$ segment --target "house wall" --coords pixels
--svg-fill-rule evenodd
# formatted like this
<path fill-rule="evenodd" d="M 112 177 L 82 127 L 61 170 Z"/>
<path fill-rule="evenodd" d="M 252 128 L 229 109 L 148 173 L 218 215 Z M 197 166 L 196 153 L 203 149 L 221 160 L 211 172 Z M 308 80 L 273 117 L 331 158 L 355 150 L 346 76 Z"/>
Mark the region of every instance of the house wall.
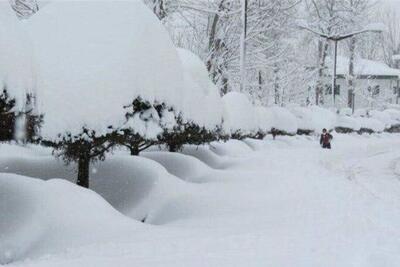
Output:
<path fill-rule="evenodd" d="M 382 104 L 387 103 L 396 103 L 396 95 L 394 92 L 394 88 L 398 82 L 393 79 L 357 79 L 355 82 L 355 108 L 374 108 L 382 106 Z M 347 107 L 348 99 L 348 87 L 346 79 L 338 79 L 337 83 L 340 87 L 340 95 L 336 97 L 336 106 L 340 108 Z M 374 88 L 375 86 L 379 86 L 379 93 L 374 95 L 371 91 L 367 91 L 369 87 Z M 330 102 L 331 95 L 325 95 L 326 99 Z"/>

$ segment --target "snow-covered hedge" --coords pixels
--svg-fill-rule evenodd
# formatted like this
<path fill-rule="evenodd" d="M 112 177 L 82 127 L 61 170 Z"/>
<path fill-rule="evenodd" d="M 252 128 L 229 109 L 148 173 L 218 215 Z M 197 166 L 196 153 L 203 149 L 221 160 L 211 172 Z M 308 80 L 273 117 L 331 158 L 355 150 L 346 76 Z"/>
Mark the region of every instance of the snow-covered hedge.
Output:
<path fill-rule="evenodd" d="M 361 132 L 359 133 L 380 133 L 384 131 L 385 129 L 385 125 L 380 121 L 372 118 L 364 117 L 358 117 L 360 118 L 356 118 L 356 119 L 359 123 L 361 127 L 359 131 Z"/>
<path fill-rule="evenodd" d="M 275 106 L 273 107 L 267 108 L 267 111 L 271 113 L 273 118 L 272 123 L 272 127 L 276 129 L 279 133 L 283 134 L 294 135 L 297 133 L 298 127 L 298 123 L 296 118 L 290 111 L 285 108 Z"/>
<path fill-rule="evenodd" d="M 388 112 L 376 110 L 370 110 L 368 113 L 370 117 L 380 121 L 381 122 L 385 125 L 385 129 L 390 129 L 390 128 L 398 123 L 396 120 L 392 119 L 391 115 Z"/>
<path fill-rule="evenodd" d="M 273 115 L 272 113 L 268 111 L 268 109 L 262 106 L 256 106 L 254 111 L 255 113 L 258 129 L 258 131 L 260 135 L 264 135 L 270 132 L 273 126 Z"/>
<path fill-rule="evenodd" d="M 345 115 L 338 114 L 337 119 L 335 125 L 335 130 L 338 132 L 344 133 L 357 132 L 361 129 L 361 125 L 359 121 L 356 119 L 352 117 Z"/>
<path fill-rule="evenodd" d="M 236 138 L 240 138 L 251 135 L 258 131 L 258 126 L 254 107 L 246 95 L 238 92 L 231 92 L 225 95 L 224 95 L 222 99 L 224 111 L 223 116 L 224 121 L 223 124 L 223 129 L 227 134 Z"/>
<path fill-rule="evenodd" d="M 219 94 L 218 89 L 215 84 L 211 81 L 206 67 L 203 61 L 196 55 L 186 49 L 178 48 L 177 51 L 182 65 L 185 83 L 184 88 L 184 98 L 185 100 L 183 104 L 184 110 L 183 116 L 185 121 L 192 121 L 201 127 L 204 127 L 209 130 L 213 130 L 222 123 L 222 115 L 223 109 L 222 100 Z"/>

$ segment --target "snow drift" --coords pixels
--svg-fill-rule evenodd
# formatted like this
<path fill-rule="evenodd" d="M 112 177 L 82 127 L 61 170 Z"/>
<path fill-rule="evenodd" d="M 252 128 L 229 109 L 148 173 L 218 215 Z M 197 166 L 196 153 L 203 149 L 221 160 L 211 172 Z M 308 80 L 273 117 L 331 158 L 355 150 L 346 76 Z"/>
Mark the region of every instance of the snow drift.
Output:
<path fill-rule="evenodd" d="M 94 192 L 86 190 L 64 180 L 52 180 L 45 182 L 41 180 L 4 173 L 0 175 L 0 264 L 5 264 L 28 257 L 33 257 L 50 253 L 72 247 L 97 242 L 105 242 L 111 238 L 122 237 L 129 231 L 139 228 L 134 222 L 129 220 L 116 211 L 106 202 Z"/>
<path fill-rule="evenodd" d="M 181 181 L 167 172 L 164 167 L 154 161 L 139 157 L 125 156 L 115 156 L 109 158 L 107 161 L 94 164 L 91 170 L 91 189 L 95 191 L 111 204 L 115 209 L 128 216 L 137 220 L 143 220 L 151 210 L 156 208 L 171 196 L 178 195 L 183 191 L 185 184 Z M 0 172 L 12 173 L 46 180 L 54 178 L 61 178 L 75 183 L 75 165 L 66 166 L 61 162 L 49 156 L 36 158 L 24 157 L 2 157 L 0 160 Z"/>

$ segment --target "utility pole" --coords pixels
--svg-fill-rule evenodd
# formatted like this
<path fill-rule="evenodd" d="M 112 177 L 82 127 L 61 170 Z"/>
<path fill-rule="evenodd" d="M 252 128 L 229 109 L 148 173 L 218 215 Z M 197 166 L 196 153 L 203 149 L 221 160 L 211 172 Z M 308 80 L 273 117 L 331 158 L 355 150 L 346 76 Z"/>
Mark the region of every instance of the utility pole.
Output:
<path fill-rule="evenodd" d="M 242 14 L 241 18 L 242 22 L 242 27 L 243 27 L 242 31 L 240 49 L 240 77 L 241 75 L 240 90 L 241 92 L 245 91 L 246 87 L 246 57 L 246 46 L 247 30 L 247 26 L 248 6 L 248 0 L 241 0 L 242 6 L 241 5 Z"/>
<path fill-rule="evenodd" d="M 400 54 L 398 55 L 394 55 L 393 57 L 393 61 L 395 61 L 396 67 L 398 70 L 399 68 L 399 75 L 397 79 L 396 91 L 397 95 L 396 100 L 396 104 L 400 104 Z"/>
<path fill-rule="evenodd" d="M 337 56 L 338 40 L 333 40 L 334 42 L 334 63 L 332 79 L 332 106 L 335 107 L 336 97 L 335 91 L 337 86 L 337 78 L 336 80 L 337 72 Z"/>

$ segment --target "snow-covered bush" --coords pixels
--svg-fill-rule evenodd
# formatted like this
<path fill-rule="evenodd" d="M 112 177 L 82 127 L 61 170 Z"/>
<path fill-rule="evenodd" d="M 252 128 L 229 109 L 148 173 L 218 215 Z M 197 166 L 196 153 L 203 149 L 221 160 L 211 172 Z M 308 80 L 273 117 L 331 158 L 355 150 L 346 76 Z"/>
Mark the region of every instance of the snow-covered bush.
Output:
<path fill-rule="evenodd" d="M 34 71 L 29 38 L 17 18 L 9 3 L 5 1 L 0 2 L 0 102 L 0 141 L 9 141 L 20 135 L 24 140 L 33 141 L 37 139 L 37 129 L 41 121 L 41 117 L 33 113 L 29 106 L 35 87 L 34 80 Z"/>
<path fill-rule="evenodd" d="M 241 93 L 237 92 L 231 92 L 225 95 L 224 95 L 222 99 L 224 110 L 223 118 L 224 118 L 223 126 L 223 130 L 230 136 L 235 139 L 240 139 L 251 136 L 255 135 L 258 131 L 258 127 L 256 115 L 254 107 L 249 100 L 247 96 Z"/>
<path fill-rule="evenodd" d="M 176 125 L 171 129 L 165 129 L 161 137 L 160 142 L 161 144 L 165 144 L 170 152 L 175 152 L 180 151 L 185 144 L 196 145 L 200 145 L 212 142 L 213 141 L 219 140 L 224 137 L 221 133 L 221 128 L 217 127 L 212 130 L 208 129 L 193 122 L 185 122 L 180 114 L 176 119 Z"/>
<path fill-rule="evenodd" d="M 131 155 L 139 155 L 139 153 L 153 145 L 158 144 L 164 131 L 172 130 L 176 123 L 173 111 L 167 108 L 166 104 L 151 103 L 142 99 L 140 96 L 133 101 L 131 105 L 126 106 L 127 111 L 125 116 L 127 120 L 126 124 L 119 130 L 118 139 L 118 144 L 127 147 L 130 151 Z"/>
<path fill-rule="evenodd" d="M 26 100 L 26 95 L 34 89 L 34 70 L 31 51 L 31 43 L 28 36 L 24 30 L 20 22 L 17 18 L 8 1 L 0 1 L 0 88 L 2 89 L 6 88 L 11 99 L 15 99 L 15 109 L 18 111 L 22 111 Z"/>
<path fill-rule="evenodd" d="M 11 98 L 6 88 L 4 88 L 0 95 L 0 141 L 7 141 L 23 139 L 29 142 L 36 142 L 39 138 L 39 129 L 42 122 L 43 117 L 40 115 L 34 114 L 33 110 L 20 111 L 16 110 L 16 98 Z M 31 98 L 28 94 L 27 96 L 27 106 L 29 106 L 29 102 Z"/>
<path fill-rule="evenodd" d="M 315 127 L 313 117 L 313 113 L 310 109 L 305 107 L 301 107 L 297 105 L 290 105 L 292 106 L 288 106 L 288 110 L 296 117 L 297 121 L 298 129 L 297 133 L 300 134 L 307 134 L 307 135 L 312 133 L 316 130 Z"/>
<path fill-rule="evenodd" d="M 174 111 L 175 115 L 174 121 L 177 123 L 172 127 L 165 127 L 159 143 L 165 144 L 171 152 L 180 150 L 184 144 L 188 144 L 199 145 L 213 141 L 221 138 L 222 106 L 222 101 L 215 86 L 210 79 L 205 65 L 198 56 L 187 50 L 179 48 L 177 51 L 183 68 L 184 82 L 184 95 L 185 99 L 183 106 L 184 112 Z"/>
<path fill-rule="evenodd" d="M 273 123 L 273 114 L 266 109 L 265 107 L 261 106 L 256 106 L 255 109 L 255 113 L 257 122 L 258 130 L 257 134 L 254 137 L 258 139 L 262 139 L 271 131 Z"/>
<path fill-rule="evenodd" d="M 9 141 L 13 139 L 14 137 L 14 132 L 16 119 L 16 115 L 13 111 L 13 110 L 15 106 L 15 99 L 10 97 L 8 93 L 7 89 L 3 89 L 3 90 L 0 96 L 0 141 Z"/>
<path fill-rule="evenodd" d="M 41 132 L 44 142 L 55 147 L 55 154 L 69 162 L 74 161 L 78 163 L 78 185 L 89 186 L 89 162 L 105 159 L 106 153 L 119 143 L 121 135 L 125 137 L 123 130 L 129 130 L 146 140 L 155 138 L 156 132 L 162 132 L 162 129 L 150 129 L 154 124 L 148 121 L 156 118 L 148 118 L 155 113 L 153 108 L 149 110 L 150 115 L 144 111 L 140 115 L 129 112 L 129 106 L 139 97 L 149 103 L 166 103 L 175 110 L 184 114 L 191 113 L 182 105 L 191 95 L 184 92 L 183 68 L 174 46 L 163 26 L 149 9 L 141 1 L 101 2 L 54 1 L 48 4 L 30 19 L 27 25 L 33 44 L 33 49 L 38 69 L 38 93 L 39 107 L 44 116 L 44 122 Z M 202 108 L 192 104 L 191 109 L 198 111 Z"/>
<path fill-rule="evenodd" d="M 393 119 L 392 119 L 390 114 L 382 111 L 376 110 L 370 110 L 368 113 L 370 117 L 380 121 L 381 122 L 385 125 L 385 130 L 387 130 L 391 128 L 393 126 L 397 124 L 397 122 Z"/>
<path fill-rule="evenodd" d="M 268 112 L 272 114 L 273 118 L 273 121 L 272 126 L 277 132 L 277 134 L 288 135 L 294 135 L 297 133 L 298 129 L 298 125 L 296 117 L 286 109 L 281 107 L 275 106 L 274 107 L 268 108 L 267 109 Z"/>
<path fill-rule="evenodd" d="M 388 114 L 392 120 L 391 125 L 386 131 L 388 132 L 395 133 L 399 133 L 400 131 L 400 110 L 394 108 L 390 108 L 383 111 L 383 113 Z"/>
<path fill-rule="evenodd" d="M 360 122 L 356 119 L 352 117 L 345 115 L 340 115 L 340 113 L 337 117 L 337 119 L 335 124 L 335 128 L 336 132 L 343 133 L 349 133 L 356 132 L 360 131 L 361 127 L 361 126 Z"/>
<path fill-rule="evenodd" d="M 372 118 L 364 117 L 357 117 L 359 118 L 355 118 L 360 124 L 361 129 L 360 127 L 359 133 L 380 133 L 384 131 L 385 129 L 385 125 L 381 122 L 378 120 Z"/>

